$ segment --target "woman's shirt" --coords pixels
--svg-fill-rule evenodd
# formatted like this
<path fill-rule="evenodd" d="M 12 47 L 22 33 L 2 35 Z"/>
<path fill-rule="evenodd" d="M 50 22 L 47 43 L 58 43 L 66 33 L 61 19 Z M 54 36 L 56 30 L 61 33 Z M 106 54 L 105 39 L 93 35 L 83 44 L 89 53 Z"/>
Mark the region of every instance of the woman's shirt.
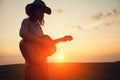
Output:
<path fill-rule="evenodd" d="M 44 35 L 42 30 L 40 26 L 34 24 L 28 19 L 24 19 L 21 26 L 21 28 L 20 32 L 21 30 L 20 34 L 24 29 L 25 31 L 26 26 L 28 28 L 28 32 L 32 33 L 34 35 L 39 37 L 43 35 Z M 24 34 L 23 33 L 23 35 L 24 35 Z"/>

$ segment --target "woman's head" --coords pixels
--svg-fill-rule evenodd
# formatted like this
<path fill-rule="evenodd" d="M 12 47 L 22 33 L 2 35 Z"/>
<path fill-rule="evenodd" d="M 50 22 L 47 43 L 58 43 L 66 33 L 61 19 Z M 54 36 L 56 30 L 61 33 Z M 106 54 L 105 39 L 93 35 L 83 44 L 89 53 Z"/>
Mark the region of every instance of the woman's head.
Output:
<path fill-rule="evenodd" d="M 25 11 L 26 9 L 26 14 L 28 15 L 30 20 L 33 21 L 37 21 L 40 20 L 38 21 L 42 23 L 43 22 L 44 14 L 44 13 L 51 14 L 51 9 L 50 8 L 46 6 L 44 2 L 40 0 L 36 0 L 32 3 L 27 5 Z"/>

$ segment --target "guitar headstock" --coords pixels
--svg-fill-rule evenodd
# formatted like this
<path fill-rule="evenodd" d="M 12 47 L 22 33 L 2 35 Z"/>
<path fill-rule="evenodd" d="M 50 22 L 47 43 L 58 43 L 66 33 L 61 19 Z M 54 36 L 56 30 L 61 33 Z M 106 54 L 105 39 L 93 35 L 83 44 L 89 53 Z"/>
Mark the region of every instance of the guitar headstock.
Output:
<path fill-rule="evenodd" d="M 64 36 L 62 39 L 63 42 L 70 41 L 74 38 L 71 36 Z"/>

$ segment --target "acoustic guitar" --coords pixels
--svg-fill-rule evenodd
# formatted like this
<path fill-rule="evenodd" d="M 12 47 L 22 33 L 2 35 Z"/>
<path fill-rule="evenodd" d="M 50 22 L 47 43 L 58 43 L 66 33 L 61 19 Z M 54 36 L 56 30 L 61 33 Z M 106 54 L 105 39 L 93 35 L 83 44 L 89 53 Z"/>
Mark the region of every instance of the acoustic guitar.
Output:
<path fill-rule="evenodd" d="M 50 56 L 56 52 L 56 44 L 60 42 L 64 42 L 72 40 L 72 36 L 65 36 L 65 37 L 53 40 L 52 38 L 47 35 L 44 35 L 40 37 L 41 39 L 49 41 L 46 43 L 35 43 L 37 48 L 38 50 L 39 48 L 40 54 L 39 52 L 37 53 L 33 53 L 36 51 L 33 51 L 37 49 L 34 49 L 34 45 L 31 45 L 34 43 L 31 42 L 22 40 L 20 43 L 20 49 L 23 56 L 27 62 L 32 63 L 36 63 L 37 62 L 38 63 L 42 61 L 48 57 L 49 56 Z"/>
<path fill-rule="evenodd" d="M 51 37 L 47 35 L 44 35 L 40 37 L 41 39 L 48 40 L 49 44 L 43 44 L 45 43 L 41 44 L 40 43 L 40 48 L 44 54 L 48 54 L 46 55 L 50 56 L 56 52 L 56 45 L 57 43 L 62 42 L 71 41 L 73 39 L 72 36 L 65 36 L 65 37 L 53 40 L 52 39 Z"/>

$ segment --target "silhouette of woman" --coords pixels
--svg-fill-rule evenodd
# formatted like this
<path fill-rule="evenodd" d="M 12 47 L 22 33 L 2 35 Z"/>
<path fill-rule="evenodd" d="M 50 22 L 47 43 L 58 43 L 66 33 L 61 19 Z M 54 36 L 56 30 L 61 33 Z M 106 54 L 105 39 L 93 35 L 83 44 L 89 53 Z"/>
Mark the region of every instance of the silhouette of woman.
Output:
<path fill-rule="evenodd" d="M 46 45 L 50 44 L 52 45 L 62 41 L 63 42 L 68 41 L 66 40 L 70 40 L 73 38 L 70 36 L 65 36 L 65 37 L 54 40 L 54 44 L 50 37 L 46 36 L 44 37 L 47 37 L 47 39 L 42 38 L 42 36 L 44 36 L 44 34 L 41 27 L 44 23 L 44 13 L 51 14 L 51 9 L 48 7 L 46 5 L 43 1 L 39 0 L 35 0 L 35 1 L 27 5 L 26 6 L 25 11 L 26 9 L 26 13 L 28 16 L 28 18 L 25 18 L 22 22 L 20 30 L 20 37 L 22 37 L 22 40 L 21 40 L 19 45 L 20 49 L 21 52 L 25 60 L 25 80 L 49 80 L 49 77 L 47 67 L 47 57 L 53 54 L 46 54 L 51 52 L 47 50 L 51 49 L 49 47 L 41 48 L 43 43 L 46 47 Z M 51 50 L 53 50 L 53 52 L 56 52 L 52 49 L 56 49 L 54 45 Z"/>
<path fill-rule="evenodd" d="M 20 49 L 22 54 L 25 59 L 26 64 L 25 73 L 25 80 L 49 80 L 48 74 L 47 71 L 47 58 L 42 56 L 39 56 L 40 51 L 41 52 L 38 48 L 37 44 L 39 44 L 43 43 L 47 44 L 50 43 L 46 40 L 41 39 L 40 37 L 45 34 L 43 32 L 41 28 L 41 27 L 44 23 L 44 13 L 51 14 L 51 10 L 50 8 L 46 6 L 44 2 L 40 0 L 35 0 L 34 2 L 27 5 L 26 6 L 26 13 L 28 16 L 28 18 L 25 18 L 22 23 L 20 30 L 20 36 L 23 38 L 20 43 Z"/>

